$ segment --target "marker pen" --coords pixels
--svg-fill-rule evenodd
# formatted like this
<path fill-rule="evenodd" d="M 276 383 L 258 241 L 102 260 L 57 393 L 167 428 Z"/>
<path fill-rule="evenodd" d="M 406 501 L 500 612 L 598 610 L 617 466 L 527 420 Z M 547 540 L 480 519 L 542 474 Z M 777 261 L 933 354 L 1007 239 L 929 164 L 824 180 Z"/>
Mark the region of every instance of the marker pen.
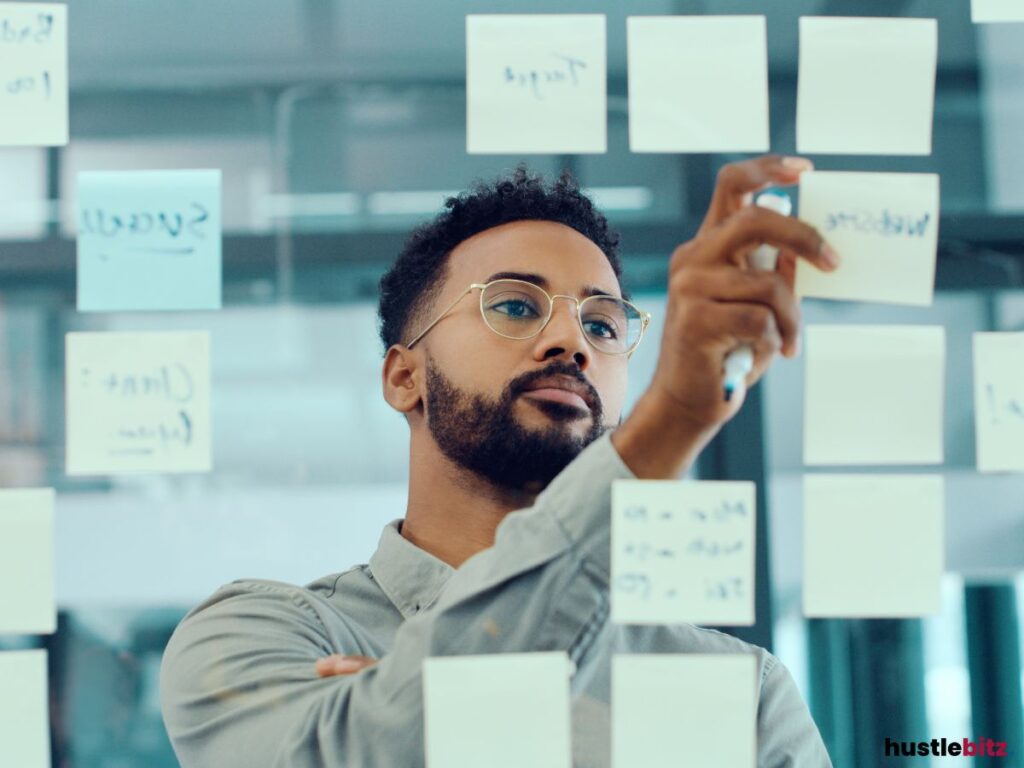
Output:
<path fill-rule="evenodd" d="M 728 354 L 724 363 L 724 400 L 730 401 L 734 392 L 744 386 L 747 375 L 751 372 L 754 362 L 754 353 L 751 345 L 741 345 Z M 792 201 L 786 193 L 780 190 L 769 190 L 758 196 L 755 202 L 758 206 L 767 208 L 785 216 L 792 215 Z M 767 244 L 762 244 L 749 256 L 749 263 L 756 270 L 775 271 L 779 249 Z"/>

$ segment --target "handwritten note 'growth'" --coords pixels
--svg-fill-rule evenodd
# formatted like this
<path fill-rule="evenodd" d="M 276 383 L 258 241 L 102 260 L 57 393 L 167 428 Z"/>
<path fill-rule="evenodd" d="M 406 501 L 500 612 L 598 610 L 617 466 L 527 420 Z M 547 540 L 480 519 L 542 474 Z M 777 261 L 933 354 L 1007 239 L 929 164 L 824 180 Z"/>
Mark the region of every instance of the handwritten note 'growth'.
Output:
<path fill-rule="evenodd" d="M 75 475 L 151 472 L 208 472 L 211 466 L 210 411 L 209 335 L 205 332 L 186 333 L 72 333 L 67 336 L 66 386 L 67 392 L 67 473 Z"/>
<path fill-rule="evenodd" d="M 664 623 L 689 623 L 727 625 L 748 625 L 753 623 L 755 499 L 754 484 L 745 482 L 678 481 L 615 481 L 612 492 L 612 617 L 615 622 L 633 624 Z"/>
<path fill-rule="evenodd" d="M 68 144 L 67 12 L 64 4 L 0 3 L 0 120 L 0 146 L 55 146 Z"/>
<path fill-rule="evenodd" d="M 78 179 L 78 309 L 82 311 L 168 310 L 218 309 L 221 305 L 221 174 L 219 170 L 163 171 L 85 172 Z"/>
<path fill-rule="evenodd" d="M 466 24 L 467 152 L 474 153 L 599 153 L 606 152 L 606 82 L 605 17 L 601 15 L 498 15 L 467 15 Z"/>
<path fill-rule="evenodd" d="M 839 269 L 829 273 L 822 272 L 803 260 L 797 260 L 796 291 L 800 296 L 929 306 L 933 299 L 939 220 L 939 176 L 934 174 L 814 172 L 802 175 L 800 183 L 800 218 L 816 227 L 841 255 L 842 261 Z"/>
<path fill-rule="evenodd" d="M 1024 333 L 975 333 L 974 338 L 975 407 L 977 446 L 977 464 L 979 472 L 1024 472 Z"/>

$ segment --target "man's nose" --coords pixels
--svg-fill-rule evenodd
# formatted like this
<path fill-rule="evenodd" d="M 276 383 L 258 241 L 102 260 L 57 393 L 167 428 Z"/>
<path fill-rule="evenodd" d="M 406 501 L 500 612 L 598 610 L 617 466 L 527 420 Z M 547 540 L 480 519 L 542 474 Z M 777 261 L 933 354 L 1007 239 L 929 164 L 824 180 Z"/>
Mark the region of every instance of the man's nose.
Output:
<path fill-rule="evenodd" d="M 578 305 L 575 298 L 570 296 L 553 296 L 552 317 L 538 337 L 534 350 L 535 359 L 540 361 L 557 358 L 574 361 L 580 370 L 585 370 L 589 364 L 593 350 L 585 336 L 578 318 Z"/>

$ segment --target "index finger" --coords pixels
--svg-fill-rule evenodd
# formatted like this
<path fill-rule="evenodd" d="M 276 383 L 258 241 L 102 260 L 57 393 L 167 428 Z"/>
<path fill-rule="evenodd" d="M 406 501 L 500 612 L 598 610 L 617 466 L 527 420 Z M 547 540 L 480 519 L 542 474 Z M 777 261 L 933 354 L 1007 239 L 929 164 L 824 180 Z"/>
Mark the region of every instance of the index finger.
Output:
<path fill-rule="evenodd" d="M 813 164 L 805 158 L 775 155 L 769 155 L 725 165 L 719 171 L 714 192 L 700 232 L 719 224 L 751 202 L 754 193 L 771 186 L 787 186 L 797 183 L 802 172 L 813 170 Z"/>

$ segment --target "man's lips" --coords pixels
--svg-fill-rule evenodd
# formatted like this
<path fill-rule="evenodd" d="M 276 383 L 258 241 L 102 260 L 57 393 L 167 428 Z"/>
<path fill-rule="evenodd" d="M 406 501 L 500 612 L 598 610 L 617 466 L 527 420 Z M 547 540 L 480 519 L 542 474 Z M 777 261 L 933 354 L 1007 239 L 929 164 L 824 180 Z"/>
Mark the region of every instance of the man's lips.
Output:
<path fill-rule="evenodd" d="M 523 392 L 523 396 L 528 396 L 536 398 L 565 404 L 573 406 L 583 410 L 589 411 L 590 409 L 585 399 L 575 392 L 564 389 L 549 387 L 528 390 Z"/>

